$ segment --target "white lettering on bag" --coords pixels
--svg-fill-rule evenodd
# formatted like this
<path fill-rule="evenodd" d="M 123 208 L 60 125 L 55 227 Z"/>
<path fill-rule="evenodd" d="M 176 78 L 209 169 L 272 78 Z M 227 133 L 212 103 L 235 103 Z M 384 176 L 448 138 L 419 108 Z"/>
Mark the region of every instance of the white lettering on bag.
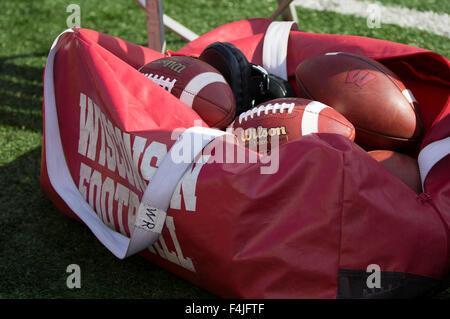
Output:
<path fill-rule="evenodd" d="M 168 152 L 167 145 L 158 141 L 149 141 L 141 136 L 134 136 L 123 131 L 112 123 L 101 110 L 100 106 L 94 103 L 93 99 L 80 92 L 79 108 L 80 114 L 78 153 L 87 159 L 80 162 L 80 166 L 78 188 L 83 197 L 94 210 L 105 225 L 127 236 L 132 228 L 140 205 L 139 192 L 141 196 L 162 161 Z M 191 257 L 185 257 L 175 231 L 175 224 L 173 216 L 167 216 L 165 223 L 168 232 L 148 248 L 152 253 L 157 254 L 161 257 L 189 270 L 196 272 Z M 196 189 L 198 177 L 202 167 L 208 160 L 209 156 L 202 156 L 197 163 L 192 164 L 178 184 L 169 205 L 172 210 L 181 210 L 182 200 L 187 211 L 196 212 L 197 202 Z M 95 170 L 96 164 L 105 167 L 105 171 Z M 170 241 L 175 249 L 171 251 L 166 244 Z M 111 176 L 107 171 L 118 174 L 117 179 Z M 129 183 L 129 187 L 120 182 L 120 178 Z M 135 187 L 136 192 L 129 188 Z"/>

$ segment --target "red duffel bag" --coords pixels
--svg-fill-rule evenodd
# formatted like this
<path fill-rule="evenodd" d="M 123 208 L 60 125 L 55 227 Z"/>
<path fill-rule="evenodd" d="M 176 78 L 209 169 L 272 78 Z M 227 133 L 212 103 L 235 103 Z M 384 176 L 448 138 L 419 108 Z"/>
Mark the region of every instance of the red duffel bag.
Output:
<path fill-rule="evenodd" d="M 417 98 L 426 133 L 418 157 L 423 193 L 417 194 L 369 156 L 367 152 L 343 136 L 332 134 L 311 134 L 280 146 L 277 155 L 257 155 L 235 144 L 230 134 L 208 127 L 192 109 L 137 71 L 143 65 L 164 55 L 146 48 L 91 30 L 74 28 L 65 31 L 56 39 L 49 53 L 44 76 L 44 134 L 40 185 L 59 210 L 85 224 L 105 247 L 120 259 L 137 253 L 171 272 L 224 298 L 365 298 L 416 297 L 433 291 L 448 281 L 450 254 L 450 62 L 437 53 L 397 43 L 360 37 L 309 33 L 298 31 L 293 23 L 275 22 L 265 19 L 250 19 L 224 25 L 189 43 L 176 53 L 197 57 L 208 44 L 217 41 L 231 42 L 243 52 L 249 61 L 260 65 L 295 84 L 295 68 L 303 60 L 318 54 L 340 51 L 361 54 L 377 60 L 395 72 Z M 218 148 L 211 152 L 210 141 L 222 141 L 226 151 L 242 154 L 241 160 L 219 161 Z M 152 223 L 151 232 L 141 227 L 138 221 Z M 180 152 L 180 145 L 190 145 L 191 149 Z"/>

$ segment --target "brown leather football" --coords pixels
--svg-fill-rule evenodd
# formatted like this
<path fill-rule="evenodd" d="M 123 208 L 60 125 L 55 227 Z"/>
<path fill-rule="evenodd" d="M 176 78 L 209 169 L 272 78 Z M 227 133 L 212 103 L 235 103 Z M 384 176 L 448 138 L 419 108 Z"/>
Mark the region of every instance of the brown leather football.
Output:
<path fill-rule="evenodd" d="M 409 187 L 418 194 L 422 192 L 420 173 L 418 164 L 417 160 L 407 155 L 401 153 L 385 150 L 376 150 L 374 151 L 369 151 L 368 154 L 373 158 L 379 162 L 387 169 Z"/>
<path fill-rule="evenodd" d="M 228 126 L 235 116 L 236 110 L 234 95 L 229 85 L 221 73 L 205 62 L 186 56 L 173 56 L 163 58 L 150 62 L 139 69 L 145 76 L 165 89 L 190 107 L 211 127 L 222 129 Z"/>
<path fill-rule="evenodd" d="M 299 92 L 302 97 L 319 101 L 332 107 L 345 116 L 355 126 L 356 132 L 355 142 L 367 150 L 381 149 L 398 150 L 409 150 L 413 151 L 417 149 L 423 134 L 423 126 L 419 115 L 417 102 L 413 95 L 396 75 L 380 63 L 364 56 L 340 52 L 335 52 L 313 57 L 304 61 L 296 67 L 296 80 Z"/>
<path fill-rule="evenodd" d="M 332 108 L 320 102 L 299 98 L 278 98 L 263 103 L 239 115 L 230 125 L 238 141 L 241 145 L 263 154 L 271 151 L 273 138 L 278 138 L 278 144 L 280 145 L 299 138 L 305 135 L 313 133 L 330 133 L 342 135 L 353 141 L 355 137 L 355 130 L 352 124 L 342 115 Z"/>

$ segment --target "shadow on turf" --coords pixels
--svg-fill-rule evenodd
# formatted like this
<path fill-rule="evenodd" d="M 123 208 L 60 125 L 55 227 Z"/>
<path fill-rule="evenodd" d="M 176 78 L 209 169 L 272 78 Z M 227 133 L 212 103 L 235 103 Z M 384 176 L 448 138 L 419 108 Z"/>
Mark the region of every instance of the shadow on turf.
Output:
<path fill-rule="evenodd" d="M 44 58 L 48 53 L 41 52 L 31 54 L 0 57 L 0 125 L 12 126 L 35 131 L 42 131 L 42 107 L 43 85 L 42 83 L 44 66 L 38 67 L 21 64 L 21 59 L 38 58 Z"/>
<path fill-rule="evenodd" d="M 44 194 L 39 185 L 41 148 L 37 147 L 7 164 L 0 167 L 0 250 L 3 257 L 0 266 L 0 297 L 5 298 L 135 298 L 157 299 L 190 298 L 216 298 L 215 296 L 162 269 L 139 256 L 133 256 L 124 260 L 117 259 L 99 242 L 86 226 L 58 212 L 49 199 Z M 69 274 L 66 270 L 69 264 L 78 264 L 81 269 L 81 289 L 67 289 L 66 281 Z"/>
<path fill-rule="evenodd" d="M 216 298 L 215 296 L 193 285 L 138 256 L 120 260 L 115 257 L 98 241 L 86 226 L 59 213 L 42 191 L 39 184 L 41 147 L 37 147 L 0 168 L 0 250 L 5 257 L 0 264 L 0 273 L 3 274 L 0 283 L 0 298 L 142 298 L 161 299 L 184 298 Z M 43 87 L 42 83 L 46 52 L 23 55 L 0 57 L 0 125 L 17 127 L 42 132 L 42 103 Z M 69 289 L 66 285 L 68 274 L 66 270 L 69 264 L 78 264 L 81 269 L 81 289 Z M 42 58 L 44 62 L 41 68 L 22 64 L 30 58 Z"/>

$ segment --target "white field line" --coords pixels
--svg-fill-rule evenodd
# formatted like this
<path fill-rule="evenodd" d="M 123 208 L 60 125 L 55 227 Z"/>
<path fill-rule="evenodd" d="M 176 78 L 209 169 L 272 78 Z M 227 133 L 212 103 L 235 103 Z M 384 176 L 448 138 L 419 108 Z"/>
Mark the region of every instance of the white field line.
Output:
<path fill-rule="evenodd" d="M 430 11 L 420 11 L 412 9 L 400 7 L 395 7 L 385 6 L 377 2 L 349 0 L 295 0 L 292 4 L 300 7 L 317 10 L 324 10 L 337 12 L 343 14 L 348 14 L 366 18 L 368 19 L 368 26 L 373 23 L 377 18 L 381 28 L 381 24 L 393 24 L 405 27 L 410 27 L 428 31 L 436 34 L 450 38 L 450 15 L 446 14 L 441 14 Z M 301 15 L 299 15 L 299 25 L 301 29 Z"/>

